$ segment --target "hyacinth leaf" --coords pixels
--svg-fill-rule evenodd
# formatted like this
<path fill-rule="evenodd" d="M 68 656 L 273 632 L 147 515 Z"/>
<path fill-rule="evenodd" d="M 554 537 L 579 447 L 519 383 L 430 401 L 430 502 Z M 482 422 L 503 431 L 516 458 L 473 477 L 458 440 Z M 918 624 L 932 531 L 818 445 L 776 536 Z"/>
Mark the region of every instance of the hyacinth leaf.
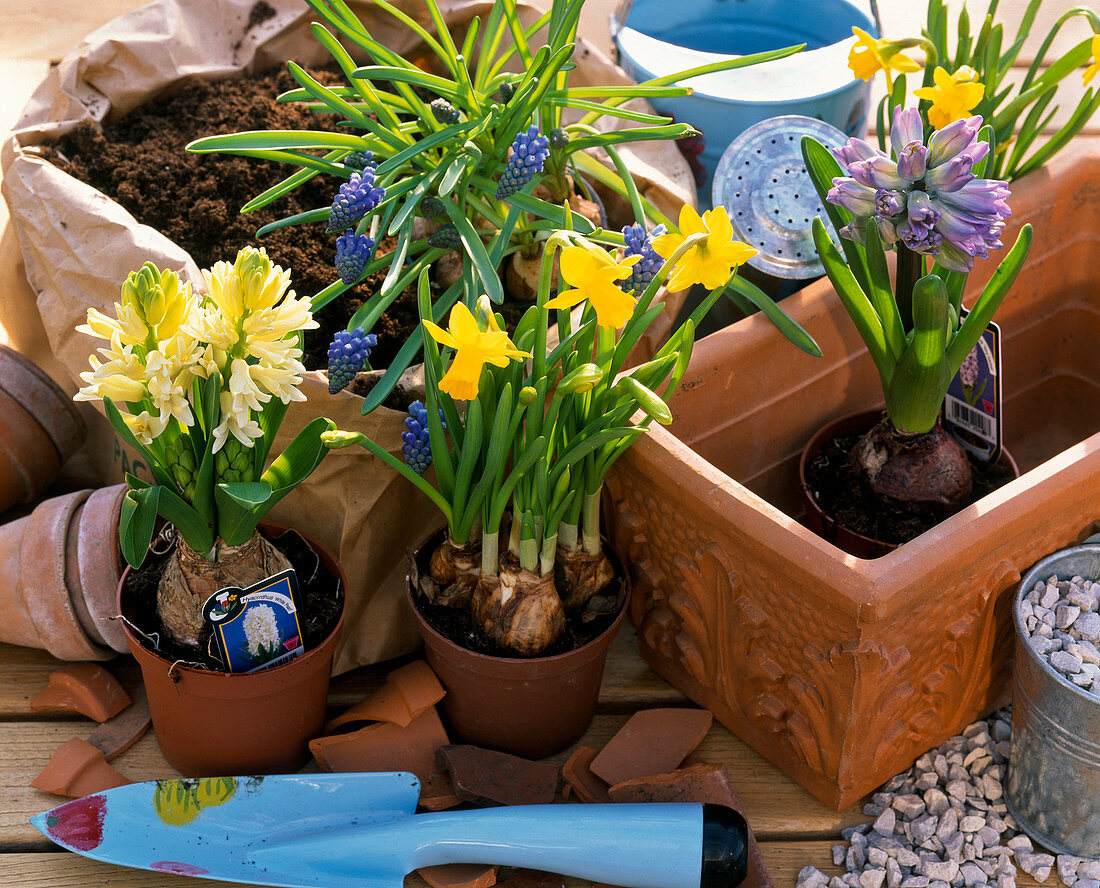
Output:
<path fill-rule="evenodd" d="M 672 123 L 672 119 L 666 116 L 630 110 L 595 101 L 572 98 L 551 94 L 546 101 L 554 107 L 570 107 L 576 110 L 590 112 L 593 123 L 603 117 L 610 117 L 627 120 L 650 125 L 666 125 Z"/>
<path fill-rule="evenodd" d="M 340 67 L 351 87 L 338 87 L 331 90 L 337 95 L 351 97 L 357 96 L 371 105 L 377 112 L 380 122 L 387 126 L 397 127 L 399 122 L 396 116 L 369 82 L 355 79 L 352 75 L 357 65 L 335 36 L 320 23 L 314 22 L 311 26 L 311 32 L 314 37 L 330 54 Z"/>
<path fill-rule="evenodd" d="M 743 297 L 763 313 L 776 328 L 793 344 L 801 350 L 815 357 L 821 357 L 822 353 L 815 340 L 774 301 L 758 287 L 740 276 L 735 276 L 729 281 L 728 289 Z"/>
<path fill-rule="evenodd" d="M 119 524 L 119 541 L 122 554 L 129 565 L 135 569 L 140 568 L 151 543 L 157 512 L 157 502 L 161 487 L 153 486 L 145 489 L 128 491 L 122 503 Z"/>
<path fill-rule="evenodd" d="M 275 230 L 295 225 L 326 221 L 330 213 L 330 207 L 324 207 L 292 215 L 267 224 L 257 230 L 257 237 L 261 237 Z"/>
<path fill-rule="evenodd" d="M 451 102 L 462 104 L 463 97 L 460 89 L 455 82 L 423 71 L 417 68 L 407 68 L 384 65 L 361 66 L 352 73 L 353 78 L 369 81 L 380 80 L 388 82 L 405 83 L 424 88 Z"/>
<path fill-rule="evenodd" d="M 830 239 L 820 218 L 815 218 L 812 224 L 814 241 L 823 265 L 830 280 L 865 344 L 879 372 L 885 391 L 893 374 L 895 362 L 890 355 L 882 325 L 874 308 L 852 272 Z"/>
<path fill-rule="evenodd" d="M 269 483 L 259 482 L 223 482 L 216 485 L 217 490 L 231 501 L 241 507 L 247 509 L 253 509 L 267 501 L 271 496 L 273 491 Z"/>
<path fill-rule="evenodd" d="M 934 275 L 926 275 L 918 280 L 913 287 L 913 330 L 907 345 L 898 362 L 885 393 L 888 413 L 895 427 L 906 434 L 927 433 L 935 426 L 952 375 L 945 349 L 949 324 L 948 297 L 942 281 Z"/>
<path fill-rule="evenodd" d="M 340 148 L 355 150 L 363 150 L 369 147 L 361 136 L 342 133 L 304 130 L 280 130 L 276 131 L 248 131 L 232 134 L 202 137 L 188 144 L 187 150 L 193 153 L 209 153 L 242 150 L 275 150 Z M 398 142 L 397 147 L 402 147 L 403 143 Z"/>
<path fill-rule="evenodd" d="M 257 419 L 263 434 L 253 445 L 253 463 L 254 477 L 261 477 L 266 461 L 289 405 L 277 397 L 273 397 L 264 406 Z"/>
<path fill-rule="evenodd" d="M 261 517 L 316 469 L 327 452 L 321 440 L 322 433 L 335 429 L 335 424 L 324 418 L 317 418 L 306 425 L 261 476 L 260 481 L 270 486 L 272 493 L 263 503 L 257 518 Z"/>
<path fill-rule="evenodd" d="M 243 214 L 250 213 L 262 208 L 297 189 L 298 187 L 316 177 L 319 171 L 314 169 L 305 168 L 297 170 L 281 182 L 258 195 L 246 203 L 239 211 Z M 334 149 L 326 154 L 321 160 L 334 161 L 347 154 L 345 149 Z"/>
<path fill-rule="evenodd" d="M 392 132 L 369 118 L 358 109 L 314 78 L 300 66 L 292 61 L 287 61 L 288 70 L 296 82 L 314 98 L 323 103 L 335 113 L 342 115 L 360 127 L 381 136 L 381 131 Z M 408 137 L 404 136 L 404 141 L 409 142 Z M 403 135 L 397 130 L 397 136 Z"/>
<path fill-rule="evenodd" d="M 834 230 L 839 232 L 852 216 L 848 211 L 827 201 L 827 194 L 834 178 L 843 175 L 840 165 L 825 146 L 808 136 L 804 136 L 801 143 L 802 153 L 806 168 Z M 841 246 L 852 274 L 865 292 L 869 289 L 865 252 L 862 246 L 846 238 L 840 238 Z"/>
<path fill-rule="evenodd" d="M 876 225 L 868 225 L 866 252 L 868 265 L 869 290 L 867 294 L 883 327 L 886 343 L 894 360 L 898 360 L 906 346 L 906 336 L 898 309 L 896 304 L 885 254 Z"/>
<path fill-rule="evenodd" d="M 1003 300 L 1027 258 L 1033 241 L 1033 229 L 1029 222 L 1023 227 L 1015 242 L 988 282 L 947 349 L 947 357 L 952 373 L 956 372 L 975 345 Z"/>
<path fill-rule="evenodd" d="M 466 171 L 466 160 L 463 156 L 459 155 L 454 157 L 444 169 L 444 173 L 438 191 L 438 196 L 442 199 L 447 198 L 452 192 L 458 184 L 461 177 Z"/>

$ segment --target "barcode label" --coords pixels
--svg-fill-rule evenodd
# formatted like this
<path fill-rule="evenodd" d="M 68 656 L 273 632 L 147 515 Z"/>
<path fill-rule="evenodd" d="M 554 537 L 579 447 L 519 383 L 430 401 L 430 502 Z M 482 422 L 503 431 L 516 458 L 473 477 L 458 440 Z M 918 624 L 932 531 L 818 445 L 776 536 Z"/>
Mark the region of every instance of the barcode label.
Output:
<path fill-rule="evenodd" d="M 950 421 L 976 434 L 988 439 L 994 438 L 994 419 L 982 411 L 952 397 L 948 397 L 946 401 L 947 417 Z"/>

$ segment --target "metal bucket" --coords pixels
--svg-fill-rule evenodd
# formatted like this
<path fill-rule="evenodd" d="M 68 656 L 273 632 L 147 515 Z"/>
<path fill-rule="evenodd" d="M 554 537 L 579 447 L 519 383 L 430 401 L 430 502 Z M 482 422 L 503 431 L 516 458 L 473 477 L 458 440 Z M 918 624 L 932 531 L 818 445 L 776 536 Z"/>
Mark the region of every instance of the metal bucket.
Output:
<path fill-rule="evenodd" d="M 806 43 L 806 49 L 794 56 L 758 65 L 691 78 L 680 84 L 695 88 L 692 96 L 650 100 L 659 113 L 673 115 L 679 122 L 690 123 L 702 132 L 707 145 L 701 157 L 708 176 L 700 191 L 703 204 L 709 202 L 712 176 L 727 145 L 747 127 L 777 115 L 800 115 L 820 119 L 853 136 L 865 133 L 870 103 L 870 84 L 854 78 L 846 62 L 854 41 L 853 25 L 878 36 L 876 3 L 870 0 L 871 15 L 847 0 L 684 0 L 675 4 L 664 0 L 624 0 L 610 20 L 610 28 L 623 69 L 639 82 L 732 57 Z"/>
<path fill-rule="evenodd" d="M 1041 560 L 1022 579 L 1015 600 L 1013 618 L 1016 631 L 1011 748 L 1011 756 L 1005 791 L 1007 808 L 1027 834 L 1055 853 L 1100 859 L 1100 700 L 1059 675 L 1029 644 L 1026 628 L 1020 615 L 1020 602 L 1037 583 L 1055 575 L 1061 580 L 1075 577 L 1100 580 L 1100 536 L 1093 536 L 1082 545 L 1058 552 Z"/>

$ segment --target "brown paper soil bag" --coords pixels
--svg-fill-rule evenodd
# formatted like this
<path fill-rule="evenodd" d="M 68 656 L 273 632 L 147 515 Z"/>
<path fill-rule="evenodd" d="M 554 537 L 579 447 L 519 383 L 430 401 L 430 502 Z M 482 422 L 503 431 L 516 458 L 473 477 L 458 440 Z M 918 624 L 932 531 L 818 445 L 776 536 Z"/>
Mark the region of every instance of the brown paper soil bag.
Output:
<path fill-rule="evenodd" d="M 177 271 L 196 286 L 203 286 L 195 263 L 183 249 L 153 229 L 140 224 L 118 204 L 43 160 L 35 147 L 65 134 L 83 120 L 112 121 L 146 101 L 184 87 L 193 78 L 216 79 L 267 68 L 291 59 L 307 65 L 325 63 L 328 54 L 310 37 L 308 8 L 298 0 L 268 0 L 275 15 L 250 25 L 255 0 L 159 0 L 98 28 L 52 70 L 33 95 L 1 152 L 2 183 L 41 320 L 55 359 L 76 383 L 96 342 L 74 330 L 91 306 L 110 313 L 125 277 L 147 260 Z M 415 548 L 443 521 L 427 498 L 365 451 L 354 449 L 331 454 L 312 477 L 272 511 L 271 520 L 301 526 L 337 553 L 350 581 L 345 627 L 333 667 L 337 673 L 409 652 L 417 645 L 415 628 L 403 605 L 406 548 Z M 312 419 L 325 415 L 344 429 L 361 431 L 399 456 L 405 413 L 382 408 L 363 418 L 360 398 L 350 394 L 328 395 L 324 373 L 310 373 L 302 387 L 308 401 L 291 403 L 275 446 L 277 453 Z M 640 192 L 674 220 L 683 201 L 695 201 L 690 171 L 672 142 L 625 145 L 621 154 L 634 172 Z M 88 458 L 104 485 L 119 482 L 125 469 L 144 474 L 104 421 L 90 425 L 94 451 Z M 625 74 L 590 44 L 578 39 L 576 84 L 630 83 Z M 403 54 L 414 48 L 408 31 L 363 3 L 352 3 L 375 36 Z M 438 0 L 447 22 L 457 28 L 490 9 L 489 0 Z M 431 29 L 425 6 L 412 0 L 395 4 Z M 521 20 L 533 21 L 539 8 L 521 0 Z M 677 313 L 685 294 L 674 294 L 667 300 L 670 319 Z M 226 259 L 244 244 L 225 244 Z"/>

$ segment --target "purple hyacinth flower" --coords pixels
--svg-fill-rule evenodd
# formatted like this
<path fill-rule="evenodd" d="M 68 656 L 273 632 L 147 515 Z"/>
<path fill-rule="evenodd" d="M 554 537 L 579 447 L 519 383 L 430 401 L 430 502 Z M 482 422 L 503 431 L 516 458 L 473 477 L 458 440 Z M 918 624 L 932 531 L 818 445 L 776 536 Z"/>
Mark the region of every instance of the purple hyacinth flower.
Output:
<path fill-rule="evenodd" d="M 373 253 L 375 245 L 374 240 L 365 234 L 356 235 L 353 230 L 349 230 L 336 240 L 336 247 L 335 264 L 342 282 L 346 284 L 354 284 L 360 276 L 366 264 L 370 259 Z"/>
<path fill-rule="evenodd" d="M 511 153 L 504 172 L 499 180 L 495 195 L 496 199 L 503 199 L 521 190 L 537 173 L 541 172 L 549 155 L 549 140 L 546 136 L 540 135 L 536 126 L 532 124 L 526 133 L 519 133 L 512 144 Z"/>
<path fill-rule="evenodd" d="M 385 188 L 374 186 L 374 169 L 368 166 L 360 173 L 352 173 L 348 182 L 341 185 L 334 199 L 330 210 L 328 228 L 328 232 L 339 232 L 354 227 L 357 222 L 377 206 L 385 197 Z"/>
<path fill-rule="evenodd" d="M 364 334 L 360 327 L 350 331 L 343 330 L 337 332 L 328 350 L 328 366 L 329 394 L 336 394 L 350 384 L 358 372 L 364 369 L 371 350 L 377 343 L 376 334 Z"/>
<path fill-rule="evenodd" d="M 652 246 L 653 239 L 666 233 L 666 227 L 662 224 L 658 225 L 647 236 L 644 226 L 638 223 L 623 227 L 622 231 L 626 245 L 625 256 L 640 256 L 641 260 L 632 266 L 630 277 L 618 283 L 625 292 L 632 292 L 636 295 L 640 295 L 650 283 L 664 261 L 654 250 Z"/>
<path fill-rule="evenodd" d="M 850 139 L 844 148 L 832 151 L 848 175 L 835 177 L 826 199 L 850 211 L 854 218 L 840 230 L 841 236 L 865 243 L 866 226 L 873 220 L 885 245 L 900 242 L 921 254 L 933 256 L 947 269 L 970 272 L 975 257 L 986 258 L 989 250 L 1001 248 L 1000 235 L 1010 211 L 1007 202 L 1009 190 L 1004 181 L 976 178 L 972 168 L 988 154 L 988 145 L 977 140 L 983 122 L 979 116 L 957 121 L 934 133 L 925 145 L 918 110 L 897 108 L 891 130 L 892 159 L 858 139 Z"/>

